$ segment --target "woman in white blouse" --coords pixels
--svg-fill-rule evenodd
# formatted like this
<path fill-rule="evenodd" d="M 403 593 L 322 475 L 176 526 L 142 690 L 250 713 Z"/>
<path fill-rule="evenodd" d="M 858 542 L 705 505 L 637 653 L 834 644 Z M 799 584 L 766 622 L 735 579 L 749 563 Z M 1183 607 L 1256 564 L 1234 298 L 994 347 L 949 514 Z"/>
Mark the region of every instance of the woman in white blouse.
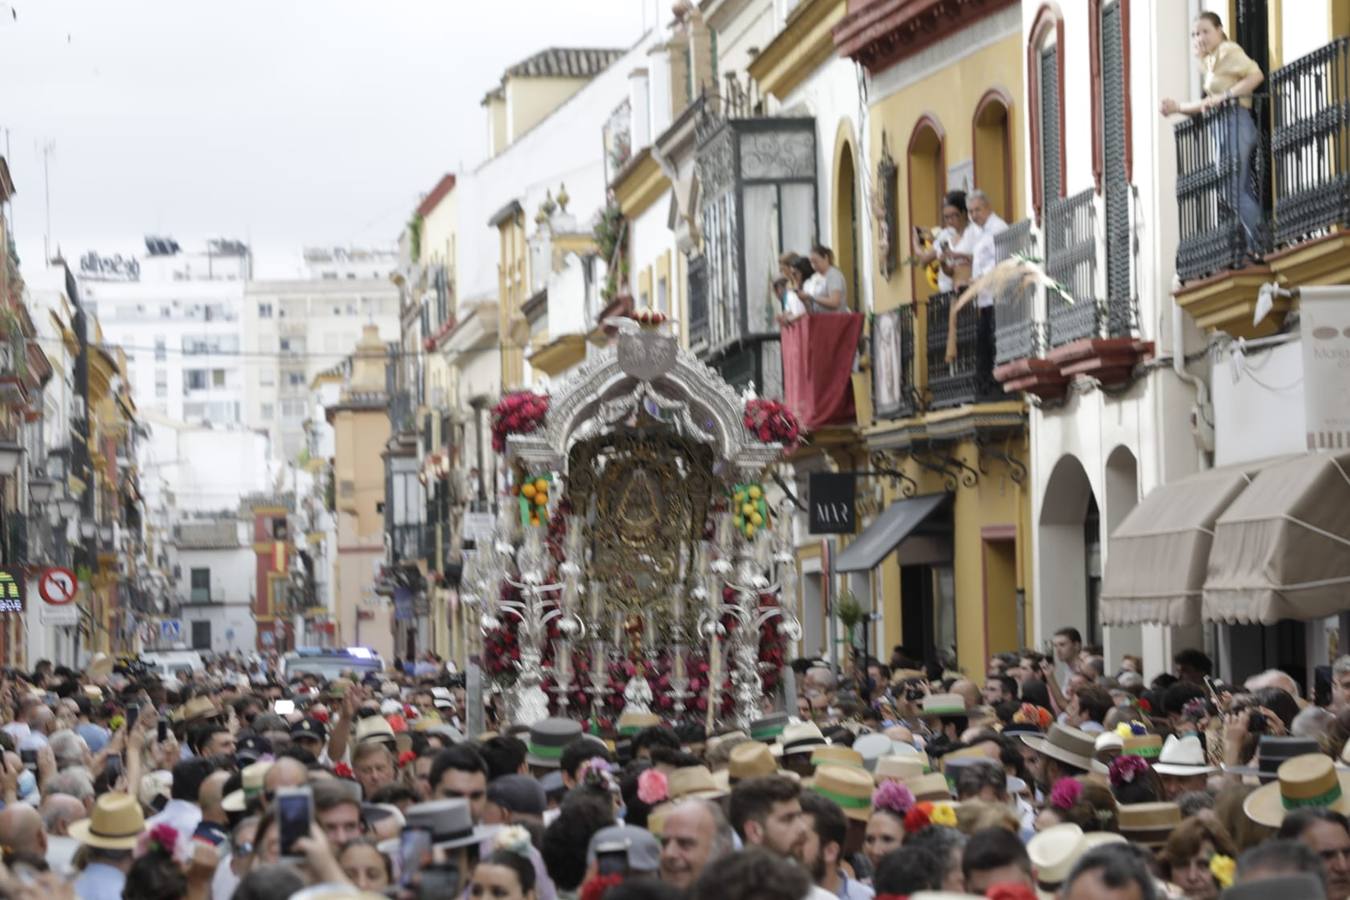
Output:
<path fill-rule="evenodd" d="M 949 292 L 969 282 L 971 266 L 976 247 L 982 234 L 981 228 L 969 218 L 965 191 L 955 190 L 945 194 L 942 212 L 943 226 L 930 248 L 924 248 L 920 239 L 923 230 L 916 228 L 914 239 L 916 259 L 924 265 L 935 259 L 939 260 L 938 287 L 940 292 Z"/>

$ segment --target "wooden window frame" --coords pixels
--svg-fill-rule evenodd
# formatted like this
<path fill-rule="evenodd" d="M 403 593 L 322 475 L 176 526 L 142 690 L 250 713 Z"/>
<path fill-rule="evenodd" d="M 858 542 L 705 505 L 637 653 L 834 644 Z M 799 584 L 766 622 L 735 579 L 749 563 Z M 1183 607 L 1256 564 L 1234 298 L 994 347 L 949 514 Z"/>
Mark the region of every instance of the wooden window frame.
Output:
<path fill-rule="evenodd" d="M 1040 114 L 1041 110 L 1040 53 L 1046 37 L 1051 29 L 1055 30 L 1059 103 L 1059 152 L 1061 176 L 1059 197 L 1064 197 L 1067 178 L 1065 151 L 1065 107 L 1064 98 L 1065 50 L 1063 17 L 1057 7 L 1045 3 L 1037 12 L 1028 35 L 1026 58 L 1029 107 L 1028 113 L 1032 155 L 1032 183 L 1033 205 L 1036 222 L 1040 225 L 1045 204 L 1042 161 L 1044 150 L 1040 145 Z"/>

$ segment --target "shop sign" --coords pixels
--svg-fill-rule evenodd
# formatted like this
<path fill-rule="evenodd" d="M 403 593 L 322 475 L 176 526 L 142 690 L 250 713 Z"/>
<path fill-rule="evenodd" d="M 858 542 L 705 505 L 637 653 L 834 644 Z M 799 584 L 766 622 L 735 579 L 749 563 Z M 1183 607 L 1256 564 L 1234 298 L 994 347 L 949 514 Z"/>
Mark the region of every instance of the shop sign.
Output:
<path fill-rule="evenodd" d="M 856 483 L 854 475 L 826 472 L 812 472 L 809 477 L 809 506 L 810 534 L 853 534 L 856 530 Z"/>
<path fill-rule="evenodd" d="M 25 608 L 24 601 L 24 575 L 21 567 L 7 568 L 0 568 L 0 613 L 23 613 Z"/>
<path fill-rule="evenodd" d="M 1350 286 L 1303 289 L 1300 293 L 1300 313 L 1304 370 L 1304 394 L 1307 450 L 1312 451 L 1350 449 L 1350 392 L 1344 388 L 1350 381 Z"/>

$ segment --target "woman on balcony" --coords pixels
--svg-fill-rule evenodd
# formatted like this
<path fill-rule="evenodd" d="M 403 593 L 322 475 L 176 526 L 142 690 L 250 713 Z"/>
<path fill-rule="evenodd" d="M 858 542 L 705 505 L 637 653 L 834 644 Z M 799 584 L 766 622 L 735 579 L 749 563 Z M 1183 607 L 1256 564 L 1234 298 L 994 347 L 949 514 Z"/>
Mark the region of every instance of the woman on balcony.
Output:
<path fill-rule="evenodd" d="M 937 233 L 930 246 L 925 246 L 923 230 L 916 226 L 914 237 L 914 251 L 918 266 L 925 266 L 935 260 L 939 260 L 938 289 L 940 293 L 950 292 L 960 285 L 969 284 L 974 253 L 982 233 L 981 228 L 971 220 L 968 210 L 966 192 L 956 189 L 945 194 L 942 212 L 943 226 Z"/>
<path fill-rule="evenodd" d="M 1245 233 L 1249 252 L 1255 255 L 1260 253 L 1264 215 L 1257 194 L 1251 158 L 1258 141 L 1257 129 L 1251 113 L 1252 95 L 1265 79 L 1258 64 L 1247 55 L 1243 48 L 1227 37 L 1218 14 L 1205 11 L 1196 18 L 1192 31 L 1193 49 L 1201 64 L 1205 97 L 1201 101 L 1182 104 L 1171 98 L 1161 100 L 1161 113 L 1165 116 L 1184 114 L 1189 116 L 1204 115 L 1218 108 L 1218 151 L 1221 159 L 1236 157 L 1238 164 L 1235 168 L 1231 195 L 1236 194 L 1237 212 Z"/>
<path fill-rule="evenodd" d="M 834 257 L 831 249 L 820 244 L 816 244 L 811 249 L 809 260 L 814 276 L 807 283 L 806 287 L 811 296 L 811 302 L 808 307 L 812 313 L 841 312 L 849 312 L 846 294 L 846 280 L 841 270 L 834 265 Z"/>

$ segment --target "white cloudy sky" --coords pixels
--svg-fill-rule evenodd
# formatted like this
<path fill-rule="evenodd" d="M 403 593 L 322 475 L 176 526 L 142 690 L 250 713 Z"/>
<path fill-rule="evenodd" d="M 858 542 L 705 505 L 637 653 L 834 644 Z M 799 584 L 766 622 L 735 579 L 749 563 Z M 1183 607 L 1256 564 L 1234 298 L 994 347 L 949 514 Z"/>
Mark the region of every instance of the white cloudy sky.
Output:
<path fill-rule="evenodd" d="M 655 14 L 656 0 L 0 0 L 0 152 L 5 152 L 18 190 L 11 211 L 22 259 L 41 258 L 45 217 L 41 147 L 49 141 L 52 241 L 72 260 L 85 250 L 139 251 L 144 233 L 171 234 L 187 246 L 218 235 L 249 240 L 271 275 L 304 243 L 390 244 L 418 199 L 444 173 L 482 158 L 486 134 L 479 102 L 507 65 L 547 46 L 630 46 Z"/>

